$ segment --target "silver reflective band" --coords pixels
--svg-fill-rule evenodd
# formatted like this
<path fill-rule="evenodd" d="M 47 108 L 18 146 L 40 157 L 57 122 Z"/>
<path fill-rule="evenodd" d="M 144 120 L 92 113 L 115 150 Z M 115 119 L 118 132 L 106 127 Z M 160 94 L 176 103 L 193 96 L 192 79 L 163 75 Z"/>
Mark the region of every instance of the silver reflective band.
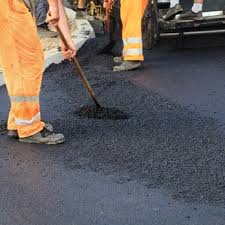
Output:
<path fill-rule="evenodd" d="M 10 96 L 10 98 L 11 102 L 15 103 L 28 102 L 37 102 L 39 101 L 39 97 L 37 96 Z"/>
<path fill-rule="evenodd" d="M 131 44 L 142 44 L 142 38 L 136 37 L 129 37 L 131 38 L 127 38 L 123 39 L 124 45 Z"/>
<path fill-rule="evenodd" d="M 15 121 L 16 124 L 19 125 L 23 126 L 24 125 L 29 125 L 33 124 L 36 120 L 40 119 L 40 112 L 34 116 L 31 120 L 27 120 L 21 119 L 16 118 Z"/>
<path fill-rule="evenodd" d="M 139 55 L 143 55 L 143 49 L 141 48 L 137 48 L 139 49 L 132 49 L 124 50 L 123 55 L 124 57 L 128 56 Z"/>

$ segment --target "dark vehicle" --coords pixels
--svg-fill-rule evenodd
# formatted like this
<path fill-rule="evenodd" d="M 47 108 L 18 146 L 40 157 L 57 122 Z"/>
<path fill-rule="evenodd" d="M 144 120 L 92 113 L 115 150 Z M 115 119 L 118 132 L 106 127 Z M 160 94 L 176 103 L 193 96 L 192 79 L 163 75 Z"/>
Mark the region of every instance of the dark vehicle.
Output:
<path fill-rule="evenodd" d="M 204 5 L 203 14 L 203 18 L 194 20 L 180 20 L 179 16 L 175 19 L 170 21 L 166 21 L 162 19 L 164 15 L 169 8 L 170 4 L 170 0 L 150 0 L 149 3 L 148 8 L 145 13 L 143 20 L 143 32 L 144 44 L 146 49 L 151 49 L 158 41 L 160 36 L 171 34 L 177 34 L 180 39 L 187 34 L 197 34 L 213 32 L 221 32 L 225 30 L 225 0 L 205 0 Z M 191 0 L 181 0 L 180 2 L 186 12 L 192 7 L 193 1 Z"/>

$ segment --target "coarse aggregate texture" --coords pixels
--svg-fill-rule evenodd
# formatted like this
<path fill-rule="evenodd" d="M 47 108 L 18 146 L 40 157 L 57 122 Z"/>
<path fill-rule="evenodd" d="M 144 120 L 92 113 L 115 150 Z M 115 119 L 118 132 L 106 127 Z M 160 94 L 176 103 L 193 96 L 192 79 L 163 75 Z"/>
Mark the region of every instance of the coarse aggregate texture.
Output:
<path fill-rule="evenodd" d="M 129 174 L 124 180 L 137 179 L 142 179 L 145 184 L 150 187 L 158 187 L 170 189 L 176 198 L 183 198 L 190 201 L 207 202 L 224 202 L 225 196 L 225 143 L 224 135 L 219 131 L 217 122 L 210 118 L 206 118 L 160 96 L 156 94 L 137 87 L 126 79 L 129 73 L 112 73 L 112 57 L 94 54 L 102 43 L 100 38 L 94 41 L 89 41 L 80 53 L 79 59 L 85 70 L 90 82 L 97 93 L 98 98 L 104 106 L 116 107 L 128 113 L 130 117 L 127 121 L 102 121 L 78 118 L 73 112 L 82 104 L 86 103 L 88 98 L 78 78 L 76 78 L 72 68 L 67 62 L 58 66 L 50 68 L 46 74 L 46 86 L 51 86 L 49 82 L 57 81 L 54 88 L 62 91 L 68 95 L 59 97 L 55 110 L 60 112 L 63 117 L 54 122 L 64 131 L 70 146 L 65 155 L 65 166 L 72 168 L 90 168 L 91 170 L 109 173 L 125 171 Z M 53 90 L 44 89 L 43 94 L 46 90 L 52 96 Z"/>
<path fill-rule="evenodd" d="M 86 105 L 88 106 L 83 106 L 79 109 L 76 112 L 76 114 L 82 117 L 85 117 L 95 119 L 101 119 L 108 120 L 106 119 L 116 120 L 120 120 L 127 119 L 130 117 L 124 112 L 123 112 L 116 108 L 102 107 L 104 106 L 97 107 L 94 105 Z"/>
<path fill-rule="evenodd" d="M 74 68 L 67 62 L 51 66 L 46 72 L 42 92 L 43 118 L 54 125 L 56 130 L 65 134 L 67 142 L 63 145 L 50 147 L 46 146 L 31 146 L 19 145 L 15 142 L 11 144 L 16 149 L 30 149 L 34 152 L 42 151 L 40 157 L 45 159 L 50 157 L 56 161 L 62 161 L 67 170 L 84 169 L 106 174 L 121 173 L 117 180 L 118 183 L 125 183 L 132 180 L 138 180 L 148 187 L 166 189 L 170 191 L 176 199 L 211 204 L 224 203 L 225 195 L 225 136 L 219 129 L 219 124 L 212 118 L 204 117 L 193 111 L 155 93 L 138 87 L 129 81 L 130 73 L 112 73 L 113 57 L 95 54 L 105 44 L 105 39 L 100 36 L 95 40 L 88 41 L 79 53 L 78 59 L 86 73 L 91 84 L 96 92 L 100 103 L 106 107 L 115 107 L 129 114 L 129 119 L 116 121 L 81 118 L 75 112 L 83 105 L 91 104 L 91 101 L 87 95 L 77 74 L 74 73 Z M 3 147 L 10 143 L 4 139 Z"/>
<path fill-rule="evenodd" d="M 1 121 L 0 119 L 0 133 L 1 135 L 5 135 L 6 133 L 6 127 L 7 129 L 6 122 L 5 121 Z"/>

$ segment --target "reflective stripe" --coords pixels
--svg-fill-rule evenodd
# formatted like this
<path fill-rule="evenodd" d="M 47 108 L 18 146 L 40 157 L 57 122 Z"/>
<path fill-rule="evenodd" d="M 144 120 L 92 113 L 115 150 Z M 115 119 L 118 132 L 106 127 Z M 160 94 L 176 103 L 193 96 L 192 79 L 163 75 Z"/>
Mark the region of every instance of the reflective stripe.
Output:
<path fill-rule="evenodd" d="M 142 44 L 142 38 L 135 37 L 131 37 L 129 38 L 123 39 L 124 45 L 131 44 Z"/>
<path fill-rule="evenodd" d="M 128 56 L 139 55 L 143 55 L 143 49 L 142 48 L 138 48 L 136 49 L 132 49 L 124 50 L 123 55 L 124 57 Z"/>
<path fill-rule="evenodd" d="M 15 123 L 18 125 L 22 125 L 20 126 L 26 125 L 30 125 L 34 123 L 34 122 L 40 118 L 40 111 L 38 114 L 34 116 L 31 120 L 27 120 L 15 118 Z"/>
<path fill-rule="evenodd" d="M 27 102 L 37 102 L 39 101 L 39 97 L 37 96 L 10 96 L 11 103 L 12 102 L 16 103 Z"/>

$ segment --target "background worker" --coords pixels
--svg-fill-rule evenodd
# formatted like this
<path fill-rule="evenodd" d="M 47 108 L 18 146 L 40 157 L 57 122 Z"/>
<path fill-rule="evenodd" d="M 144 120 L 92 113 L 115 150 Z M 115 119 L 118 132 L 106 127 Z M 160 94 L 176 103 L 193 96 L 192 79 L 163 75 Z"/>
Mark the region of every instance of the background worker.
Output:
<path fill-rule="evenodd" d="M 93 21 L 93 17 L 89 15 L 88 16 L 87 9 L 87 0 L 79 0 L 78 3 L 76 10 L 76 14 L 77 12 L 76 17 L 78 19 L 86 19 L 90 21 Z"/>
<path fill-rule="evenodd" d="M 48 1 L 46 0 L 37 0 L 35 7 L 35 15 L 36 23 L 38 27 L 43 27 L 47 29 L 47 25 L 46 21 L 47 15 L 49 8 Z"/>
<path fill-rule="evenodd" d="M 56 144 L 64 142 L 64 136 L 61 134 L 56 134 L 52 132 L 52 126 L 47 126 L 41 120 L 39 100 L 40 89 L 42 81 L 43 69 L 43 62 L 44 58 L 42 49 L 34 19 L 30 11 L 21 0 L 5 0 L 0 2 L 0 28 L 1 32 L 0 53 L 0 63 L 3 70 L 4 78 L 10 99 L 11 105 L 8 121 L 8 135 L 13 138 L 19 138 L 19 141 L 27 143 Z M 68 42 L 71 50 L 67 50 L 62 43 L 62 51 L 66 59 L 69 59 L 76 54 L 76 49 L 72 40 L 67 22 L 64 8 L 61 0 L 49 0 L 49 11 L 47 19 L 50 24 L 54 26 L 58 24 L 61 28 Z"/>
<path fill-rule="evenodd" d="M 142 36 L 142 18 L 143 16 L 148 3 L 148 0 L 121 0 L 121 18 L 123 27 L 122 30 L 123 46 L 124 44 L 123 50 L 123 54 L 122 61 L 118 58 L 114 60 L 117 62 L 123 62 L 118 66 L 114 66 L 113 71 L 127 71 L 135 69 L 140 68 L 142 64 L 142 61 L 144 61 L 143 49 Z"/>
<path fill-rule="evenodd" d="M 183 9 L 181 5 L 180 4 L 180 0 L 171 0 L 170 3 L 170 8 L 167 12 L 166 15 L 164 15 L 163 19 L 165 20 L 169 20 L 174 19 L 177 14 L 179 14 L 180 14 L 179 18 L 179 19 L 186 20 L 184 19 L 190 20 L 200 18 L 202 17 L 203 4 L 204 0 L 195 0 L 193 5 L 191 9 L 191 10 L 186 13 L 181 14 L 183 11 Z"/>
<path fill-rule="evenodd" d="M 85 18 L 86 14 L 86 0 L 79 0 L 78 2 L 77 9 L 77 13 L 76 18 Z"/>
<path fill-rule="evenodd" d="M 40 38 L 44 37 L 44 38 L 48 37 L 49 38 L 53 37 L 57 37 L 57 33 L 49 29 L 48 24 L 46 20 L 49 8 L 48 1 L 46 0 L 35 0 L 34 9 L 34 14 L 39 35 Z"/>

